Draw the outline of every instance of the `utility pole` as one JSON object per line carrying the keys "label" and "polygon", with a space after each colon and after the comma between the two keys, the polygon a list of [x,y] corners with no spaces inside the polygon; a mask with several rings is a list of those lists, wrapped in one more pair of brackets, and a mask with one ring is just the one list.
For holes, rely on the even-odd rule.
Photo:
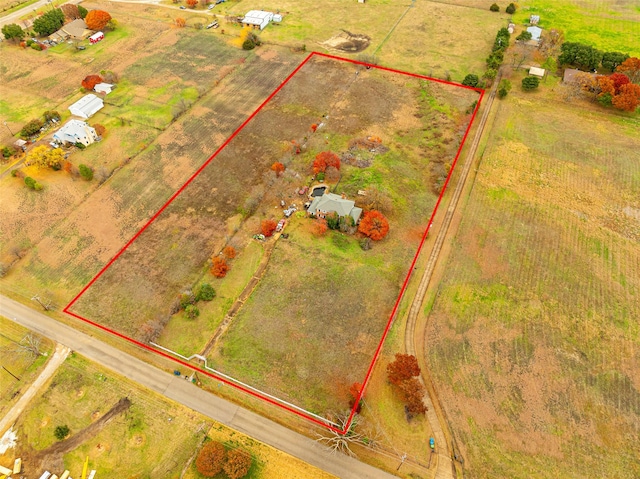
{"label": "utility pole", "polygon": [[6,128],[7,128],[11,135],[12,136],[14,136],[14,134],[9,127],[7,123],[7,121],[4,121],[3,123]]}
{"label": "utility pole", "polygon": [[49,306],[42,303],[38,295],[33,296],[31,299],[37,302],[46,311],[49,311]]}
{"label": "utility pole", "polygon": [[396,470],[397,472],[403,464],[407,458],[407,454],[405,452],[401,457],[401,461],[399,465]]}

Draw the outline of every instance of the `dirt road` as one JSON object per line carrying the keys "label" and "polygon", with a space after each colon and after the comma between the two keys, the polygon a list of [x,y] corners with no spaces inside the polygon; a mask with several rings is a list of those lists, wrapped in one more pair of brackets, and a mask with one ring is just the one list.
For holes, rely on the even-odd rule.
{"label": "dirt road", "polygon": [[165,372],[99,340],[78,331],[22,304],[0,295],[0,314],[42,335],[66,344],[82,355],[136,382],[237,431],[239,431],[338,477],[346,479],[391,479],[395,476],[341,454],[332,455],[314,441],[306,437],[259,415],[209,393],[169,373]]}
{"label": "dirt road", "polygon": [[29,387],[18,401],[5,416],[0,421],[0,437],[12,426],[28,404],[42,387],[53,375],[64,361],[71,350],[61,344],[57,344],[55,352],[49,360],[44,369],[36,379]]}

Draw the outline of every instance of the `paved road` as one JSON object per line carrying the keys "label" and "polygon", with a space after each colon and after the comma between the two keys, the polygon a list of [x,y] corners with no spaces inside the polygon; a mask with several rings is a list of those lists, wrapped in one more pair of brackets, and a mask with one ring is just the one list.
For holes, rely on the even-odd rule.
{"label": "paved road", "polygon": [[341,454],[331,455],[314,441],[261,416],[204,391],[200,388],[131,356],[124,352],[31,309],[0,294],[0,314],[40,334],[67,346],[88,358],[138,383],[209,417],[214,420],[285,452],[338,477],[346,479],[391,479],[397,477]]}
{"label": "paved road", "polygon": [[[0,27],[1,27],[7,24],[15,23],[19,25],[24,28],[24,24],[19,21],[20,17],[29,14],[42,7],[46,7],[49,3],[48,0],[39,0],[39,1],[4,16],[0,17]],[[66,3],[77,4],[83,0],[70,0]]]}
{"label": "paved road", "polygon": [[53,355],[47,363],[44,369],[41,373],[20,398],[17,402],[0,421],[0,436],[2,436],[15,422],[24,409],[47,381],[57,370],[60,365],[64,362],[70,351],[68,347],[58,344]]}

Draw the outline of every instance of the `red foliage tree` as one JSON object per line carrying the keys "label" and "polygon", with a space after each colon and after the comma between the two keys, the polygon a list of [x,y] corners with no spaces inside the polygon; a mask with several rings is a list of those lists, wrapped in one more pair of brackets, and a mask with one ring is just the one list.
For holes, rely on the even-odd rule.
{"label": "red foliage tree", "polygon": [[329,151],[325,151],[318,154],[315,158],[313,165],[313,170],[315,174],[321,172],[325,172],[327,168],[331,166],[339,170],[341,164],[340,159],[337,154]]}
{"label": "red foliage tree", "polygon": [[262,221],[261,226],[261,230],[262,234],[266,237],[268,237],[272,236],[275,230],[276,230],[277,224],[274,220],[267,219]]}
{"label": "red foliage tree", "polygon": [[625,74],[621,73],[613,73],[613,74],[609,76],[609,77],[613,83],[615,90],[615,94],[618,94],[620,92],[620,88],[624,85],[630,83],[630,80]]}
{"label": "red foliage tree", "polygon": [[377,210],[372,210],[365,213],[358,227],[358,231],[375,241],[378,241],[382,239],[388,234],[389,228],[389,224],[385,216]]}
{"label": "red foliage tree", "polygon": [[101,76],[97,75],[89,75],[82,80],[81,84],[84,89],[89,90],[93,90],[96,84],[101,83],[103,80]]}
{"label": "red foliage tree", "polygon": [[199,0],[187,0],[187,2],[186,2],[189,7],[193,9],[197,5],[198,1]]}
{"label": "red foliage tree", "polygon": [[231,259],[235,258],[236,254],[236,251],[234,247],[229,245],[230,246],[226,246],[223,250],[223,254],[226,258]]}
{"label": "red foliage tree", "polygon": [[616,72],[625,74],[629,78],[632,83],[640,83],[640,59],[636,57],[631,57],[626,60],[616,68]]}
{"label": "red foliage tree", "polygon": [[420,375],[420,369],[416,357],[411,355],[398,353],[395,356],[395,360],[387,365],[387,373],[388,379],[392,384],[399,385],[404,381],[413,377]]}
{"label": "red foliage tree", "polygon": [[212,257],[212,263],[211,274],[216,277],[221,278],[225,276],[230,268],[225,259],[219,256]]}
{"label": "red foliage tree", "polygon": [[213,477],[220,473],[222,470],[225,459],[226,451],[224,445],[218,442],[208,442],[202,448],[196,459],[196,468],[199,473],[206,477]]}
{"label": "red foliage tree", "polygon": [[318,125],[314,123],[314,124],[311,125],[311,131],[315,133],[318,127]]}
{"label": "red foliage tree", "polygon": [[240,449],[230,450],[227,456],[227,460],[223,466],[223,470],[230,479],[240,479],[246,476],[252,464],[252,456],[247,452]]}
{"label": "red foliage tree", "polygon": [[615,108],[631,112],[635,111],[640,104],[640,85],[629,83],[628,84],[622,85],[620,89],[620,93],[612,98],[612,104]]}
{"label": "red foliage tree", "polygon": [[424,403],[423,398],[425,394],[425,390],[423,386],[417,378],[412,377],[403,381],[399,385],[399,389],[405,404],[407,408],[407,412],[412,415],[423,414],[428,410]]}
{"label": "red foliage tree", "polygon": [[282,163],[278,162],[272,163],[271,170],[275,172],[277,177],[280,177],[283,172],[285,171],[285,167]]}
{"label": "red foliage tree", "polygon": [[92,30],[102,30],[112,18],[108,12],[100,10],[91,10],[85,18],[85,22],[88,28]]}
{"label": "red foliage tree", "polygon": [[323,236],[326,232],[328,230],[328,226],[326,220],[322,218],[318,218],[313,222],[311,227],[312,233],[316,236]]}

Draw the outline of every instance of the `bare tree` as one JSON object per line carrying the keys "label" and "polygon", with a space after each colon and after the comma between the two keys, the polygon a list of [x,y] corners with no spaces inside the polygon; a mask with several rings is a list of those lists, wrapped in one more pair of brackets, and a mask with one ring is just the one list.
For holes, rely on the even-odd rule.
{"label": "bare tree", "polygon": [[[331,430],[327,430],[325,434],[316,433],[317,437],[316,442],[325,445],[332,454],[340,453],[355,457],[355,453],[351,450],[351,446],[355,444],[359,444],[371,447],[377,443],[377,431],[372,434],[368,434],[363,430],[361,422],[361,416],[356,414],[347,432],[344,434]],[[346,427],[350,413],[350,411],[344,413],[339,416],[336,422],[338,429],[343,429]]]}
{"label": "bare tree", "polygon": [[43,354],[40,350],[41,342],[41,337],[33,333],[27,333],[20,342],[17,347],[17,351],[32,357],[33,357],[34,359]]}
{"label": "bare tree", "polygon": [[10,254],[15,256],[17,259],[21,259],[23,256],[23,248],[18,245],[15,245],[10,248]]}

